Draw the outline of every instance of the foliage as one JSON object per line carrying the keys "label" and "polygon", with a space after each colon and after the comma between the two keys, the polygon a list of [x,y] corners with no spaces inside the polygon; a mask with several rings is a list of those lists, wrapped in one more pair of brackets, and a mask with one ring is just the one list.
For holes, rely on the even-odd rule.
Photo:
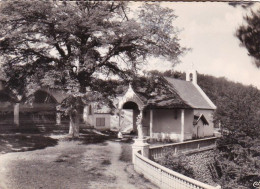
{"label": "foliage", "polygon": [[147,57],[160,57],[171,61],[174,65],[179,62],[179,58],[187,49],[180,46],[178,36],[178,31],[172,24],[176,16],[170,8],[163,8],[158,4],[145,3],[135,12],[129,8],[126,2],[91,2],[87,1],[73,2],[50,1],[47,3],[43,1],[2,1],[0,9],[0,54],[9,87],[16,96],[21,96],[28,100],[36,90],[42,87],[63,91],[69,98],[63,104],[69,114],[79,107],[83,103],[87,104],[91,101],[100,101],[109,100],[115,93],[115,87],[117,83],[114,79],[129,81],[134,77]]}
{"label": "foliage", "polygon": [[168,168],[179,173],[189,177],[194,178],[194,173],[192,168],[190,167],[188,158],[183,154],[174,154],[174,152],[170,151],[168,151],[163,157],[156,161],[163,166]]}
{"label": "foliage", "polygon": [[219,178],[215,180],[225,188],[249,188],[254,182],[259,180],[260,176],[259,168],[260,162],[259,156],[260,152],[259,146],[260,138],[260,119],[259,115],[260,109],[260,91],[256,88],[252,86],[245,86],[241,84],[228,81],[224,78],[215,78],[211,76],[198,75],[198,83],[209,96],[217,106],[217,109],[214,116],[215,123],[217,124],[221,123],[222,132],[223,136],[218,140],[215,161],[216,169],[218,172]]}
{"label": "foliage", "polygon": [[241,43],[241,45],[247,49],[249,55],[253,57],[255,60],[255,64],[259,69],[260,65],[260,37],[259,39],[260,33],[260,10],[254,11],[256,12],[251,11],[251,15],[248,15],[244,17],[244,19],[246,22],[246,24],[240,26],[237,31],[236,34]]}
{"label": "foliage", "polygon": [[243,9],[247,9],[252,7],[255,3],[256,3],[258,2],[250,1],[245,2],[247,1],[231,1],[227,3],[230,4],[228,5],[235,7],[235,8],[238,7],[242,7]]}
{"label": "foliage", "polygon": [[[216,164],[220,171],[220,181],[223,183],[229,183],[225,188],[255,188],[251,185],[255,182],[259,182],[260,178],[260,150],[259,146],[260,140],[260,122],[259,118],[260,108],[260,93],[255,87],[235,87],[233,83],[233,92],[227,88],[228,92],[228,95],[223,95],[223,102],[229,100],[230,102],[225,105],[222,103],[223,111],[219,113],[219,118],[223,120],[225,124],[224,127],[228,127],[228,132],[223,135],[222,139],[218,143],[218,150],[216,160]],[[236,35],[240,41],[242,46],[246,48],[250,56],[254,58],[254,63],[259,69],[260,65],[260,12],[259,8],[256,12],[251,11],[251,14],[244,17],[246,24],[240,26],[237,31]]]}
{"label": "foliage", "polygon": [[219,178],[215,180],[223,186],[228,189],[235,188],[250,188],[254,182],[259,181],[260,177],[260,161],[259,157],[260,153],[259,145],[260,139],[253,139],[246,135],[242,135],[238,133],[234,133],[236,134],[226,136],[225,134],[218,142],[217,146],[218,148],[216,152],[215,163],[216,169],[218,170]]}
{"label": "foliage", "polygon": [[145,4],[138,14],[138,18],[129,18],[130,11],[126,4],[122,2],[96,2],[68,3],[52,2],[46,3],[39,1],[30,2],[28,1],[17,1],[16,3],[12,2],[3,2],[1,5],[1,18],[0,23],[1,27],[0,36],[0,53],[4,61],[5,71],[9,80],[10,85],[16,89],[17,93],[23,93],[25,87],[28,90],[30,84],[35,84],[30,88],[34,88],[38,85],[61,89],[67,91],[74,96],[86,92],[86,87],[95,88],[95,79],[99,75],[107,76],[112,74],[118,76],[123,79],[129,79],[136,71],[140,63],[148,56],[158,56],[166,58],[174,62],[178,62],[178,56],[182,54],[185,49],[179,46],[177,35],[177,31],[171,24],[176,17],[170,9],[164,8],[157,5]]}
{"label": "foliage", "polygon": [[178,79],[185,80],[185,73],[172,70],[166,70],[165,72],[161,72],[157,70],[152,70],[147,73],[153,75],[162,76],[169,77]]}
{"label": "foliage", "polygon": [[[198,84],[214,103],[217,107],[214,117],[215,126],[218,127],[220,123],[223,136],[217,141],[217,149],[215,152],[214,168],[218,175],[211,175],[216,176],[214,180],[224,188],[250,188],[254,182],[260,180],[260,146],[259,148],[260,140],[260,91],[256,88],[252,86],[245,86],[241,84],[232,82],[224,78],[216,78],[208,75],[198,74]],[[174,77],[174,71],[172,71],[171,77]],[[161,73],[161,75],[165,75],[165,73]],[[167,71],[168,74],[171,71]]]}

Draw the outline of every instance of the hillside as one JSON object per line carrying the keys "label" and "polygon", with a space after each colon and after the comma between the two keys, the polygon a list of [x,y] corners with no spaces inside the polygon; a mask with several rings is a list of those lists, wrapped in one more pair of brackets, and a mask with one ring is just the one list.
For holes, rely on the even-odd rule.
{"label": "hillside", "polygon": [[[217,148],[214,152],[214,163],[210,164],[215,171],[216,174],[212,175],[214,177],[214,181],[219,184],[225,189],[238,188],[244,189],[251,188],[253,183],[259,182],[260,178],[260,108],[260,91],[256,88],[252,86],[247,86],[237,83],[229,81],[225,78],[218,78],[208,75],[198,74],[198,84],[215,104],[217,109],[214,115],[214,122],[217,127],[221,122],[222,136],[217,143]],[[184,73],[168,71],[164,73],[154,73],[160,75],[177,78],[184,79]]]}
{"label": "hillside", "polygon": [[[214,103],[218,107],[214,115],[214,124],[218,127],[220,122],[223,128],[227,128],[232,130],[238,127],[238,125],[243,126],[248,130],[247,125],[251,127],[259,123],[260,111],[260,91],[255,87],[251,86],[247,86],[237,83],[230,81],[223,77],[219,78],[212,76],[202,74],[198,74],[197,78],[198,84]],[[157,75],[171,77],[184,80],[185,78],[185,73],[179,72],[168,71],[161,73],[157,71],[153,71],[150,73]]]}
{"label": "hillside", "polygon": [[243,130],[246,133],[250,136],[259,133],[253,128],[258,128],[259,123],[260,107],[260,91],[256,88],[252,86],[246,86],[239,83],[231,82],[224,78],[218,78],[211,76],[199,74],[198,77],[198,84],[205,92],[216,105],[217,109],[214,116],[214,120],[217,124],[221,121],[221,126],[228,129],[232,131],[239,129]]}

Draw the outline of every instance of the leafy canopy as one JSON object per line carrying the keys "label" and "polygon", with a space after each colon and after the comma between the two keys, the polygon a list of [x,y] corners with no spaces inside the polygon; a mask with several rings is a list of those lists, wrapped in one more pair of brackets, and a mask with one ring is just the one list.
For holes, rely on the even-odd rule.
{"label": "leafy canopy", "polygon": [[47,3],[43,1],[6,1],[1,2],[0,19],[0,54],[3,58],[4,66],[8,82],[10,86],[16,94],[30,96],[38,87],[47,87],[65,91],[68,94],[74,97],[84,96],[86,91],[94,93],[96,97],[105,94],[109,94],[108,90],[114,86],[106,87],[104,82],[109,80],[112,75],[124,80],[130,80],[137,72],[143,62],[150,56],[165,58],[170,61],[175,65],[178,61],[178,57],[184,53],[187,49],[180,46],[178,36],[178,30],[171,24],[176,17],[171,9],[159,7],[159,4],[145,4],[133,14],[127,3],[123,2],[60,2],[50,1]]}
{"label": "leafy canopy", "polygon": [[244,17],[244,19],[246,22],[246,24],[239,27],[236,33],[236,35],[240,41],[242,46],[246,48],[248,52],[249,55],[254,58],[255,62],[254,62],[257,67],[259,68],[260,66],[260,10],[255,11],[257,12],[251,12],[251,15]]}

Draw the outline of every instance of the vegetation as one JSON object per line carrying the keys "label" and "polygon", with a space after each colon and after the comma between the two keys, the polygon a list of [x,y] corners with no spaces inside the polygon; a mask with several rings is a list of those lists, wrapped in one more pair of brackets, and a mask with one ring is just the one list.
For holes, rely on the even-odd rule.
{"label": "vegetation", "polygon": [[92,101],[108,101],[114,93],[115,82],[111,81],[112,76],[120,80],[128,81],[135,76],[140,67],[147,57],[161,57],[171,61],[173,65],[179,62],[178,58],[187,49],[180,46],[178,36],[178,30],[171,24],[176,17],[171,9],[162,7],[158,4],[145,3],[136,12],[132,12],[126,2],[91,2],[87,1],[73,2],[50,1],[47,3],[43,1],[5,1],[1,2],[0,19],[0,55],[3,61],[4,71],[6,75],[8,86],[18,99],[29,99],[39,87],[61,90],[69,96],[62,104],[70,118],[70,133],[74,138],[79,136],[79,110],[82,104],[86,104]]}
{"label": "vegetation", "polygon": [[[216,78],[208,75],[198,74],[198,84],[209,97],[216,105],[217,109],[214,115],[214,122],[217,127],[221,126],[222,136],[217,143],[217,149],[215,152],[215,158],[214,163],[209,164],[214,181],[226,189],[237,188],[251,188],[253,183],[260,180],[260,131],[260,91],[256,88],[252,86],[245,86],[241,84],[232,82],[224,78]],[[168,71],[160,74],[182,79],[184,78],[184,73],[178,73],[172,71]]]}
{"label": "vegetation", "polygon": [[248,56],[249,55],[254,58],[255,62],[254,60],[255,65],[259,68],[260,66],[260,37],[259,39],[260,31],[260,10],[259,8],[256,12],[251,11],[251,14],[244,17],[245,23],[245,24],[240,26],[237,31],[236,34],[237,37],[240,41],[242,46],[246,48],[248,52]]}
{"label": "vegetation", "polygon": [[157,162],[165,167],[166,167],[172,170],[189,177],[194,178],[194,172],[192,168],[189,164],[189,160],[187,158],[184,154],[179,154],[175,155],[174,152],[170,151],[168,151],[163,157],[157,160]]}

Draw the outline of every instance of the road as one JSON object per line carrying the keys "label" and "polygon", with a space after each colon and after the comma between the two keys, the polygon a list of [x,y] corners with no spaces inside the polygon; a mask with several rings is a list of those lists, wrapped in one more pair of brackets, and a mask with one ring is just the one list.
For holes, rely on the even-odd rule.
{"label": "road", "polygon": [[[0,155],[0,188],[3,189],[104,189],[152,189],[157,187],[152,184],[141,176],[134,172],[132,162],[119,161],[122,151],[121,143],[117,142],[107,141],[104,143],[86,145],[79,142],[71,141],[61,141],[56,146],[34,151],[8,153]],[[130,144],[124,144],[124,148],[128,148],[131,150]]]}

